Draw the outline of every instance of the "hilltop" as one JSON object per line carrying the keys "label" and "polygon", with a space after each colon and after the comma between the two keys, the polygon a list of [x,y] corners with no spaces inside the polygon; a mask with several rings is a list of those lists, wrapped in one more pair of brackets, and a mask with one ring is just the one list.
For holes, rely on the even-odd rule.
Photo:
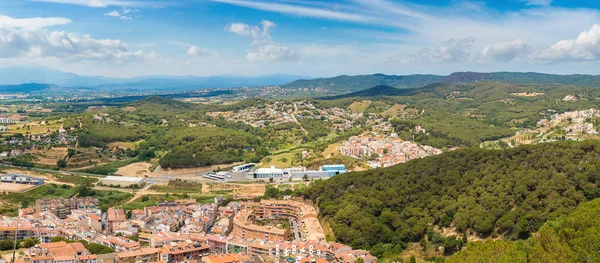
{"label": "hilltop", "polygon": [[351,76],[345,75],[329,78],[308,79],[298,80],[282,85],[282,88],[303,88],[324,89],[334,91],[341,93],[358,91],[381,85],[385,85],[400,89],[409,89],[422,87],[439,81],[444,77],[437,75],[412,75],[402,76],[394,75],[374,74],[372,75],[365,75]]}
{"label": "hilltop", "polygon": [[336,96],[324,97],[319,99],[328,100],[333,100],[347,98],[360,97],[364,98],[367,97],[390,96],[400,96],[407,95],[413,93],[413,90],[407,89],[400,89],[389,86],[383,85],[379,85],[368,89],[350,93]]}

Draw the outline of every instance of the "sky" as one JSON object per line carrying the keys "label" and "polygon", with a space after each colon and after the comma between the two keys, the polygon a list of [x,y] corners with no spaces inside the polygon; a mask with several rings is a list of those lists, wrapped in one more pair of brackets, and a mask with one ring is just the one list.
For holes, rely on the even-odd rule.
{"label": "sky", "polygon": [[129,77],[149,75],[254,75],[287,74],[316,77],[381,73],[398,75],[417,74],[447,74],[459,71],[493,72],[498,71],[541,72],[563,74],[600,74],[600,0],[495,0],[485,1],[451,0],[162,0],[0,0],[0,67],[28,65],[41,66],[83,75],[99,75],[109,77]]}

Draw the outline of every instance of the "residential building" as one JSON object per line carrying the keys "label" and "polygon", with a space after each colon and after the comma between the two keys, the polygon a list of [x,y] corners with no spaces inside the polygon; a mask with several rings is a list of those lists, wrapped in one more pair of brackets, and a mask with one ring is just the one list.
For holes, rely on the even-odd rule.
{"label": "residential building", "polygon": [[182,242],[180,243],[176,243],[164,245],[161,249],[161,260],[167,263],[174,263],[183,262],[187,260],[200,260],[204,256],[209,256],[212,246],[208,244],[195,243],[189,242]]}
{"label": "residential building", "polygon": [[146,263],[155,262],[160,260],[160,250],[157,248],[140,248],[142,249],[132,251],[122,252],[117,253],[117,258],[116,263]]}

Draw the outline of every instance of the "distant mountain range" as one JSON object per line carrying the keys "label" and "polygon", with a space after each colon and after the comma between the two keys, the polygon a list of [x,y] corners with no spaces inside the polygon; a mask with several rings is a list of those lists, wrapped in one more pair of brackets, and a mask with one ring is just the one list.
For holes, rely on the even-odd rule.
{"label": "distant mountain range", "polygon": [[435,83],[443,83],[448,84],[480,82],[484,81],[489,82],[500,82],[514,84],[559,84],[586,87],[600,87],[600,75],[561,75],[537,73],[500,72],[492,73],[458,72],[447,76],[435,75],[410,75],[404,76],[377,74],[369,75],[347,76],[346,75],[329,78],[324,78],[305,80],[297,80],[287,84],[282,85],[283,88],[306,88],[323,89],[332,93],[343,94],[366,90],[372,87],[383,85],[399,89],[410,89],[423,87]]}
{"label": "distant mountain range", "polygon": [[[273,86],[278,85],[285,89],[311,89],[315,97],[327,95],[349,97],[353,92],[364,91],[368,93],[361,93],[367,95],[397,91],[376,89],[367,91],[364,90],[379,86],[386,86],[398,89],[414,89],[437,83],[453,84],[457,83],[490,82],[500,82],[514,84],[560,84],[587,87],[600,87],[600,75],[560,75],[529,72],[525,73],[509,72],[483,73],[471,72],[461,72],[453,73],[447,76],[437,75],[388,75],[380,74],[349,76],[345,75],[328,78],[319,78],[311,79],[303,76],[287,75],[246,76],[230,75],[208,76],[144,76],[132,78],[108,78],[100,76],[84,76],[42,67],[30,67],[21,66],[0,68],[0,92],[17,92],[30,93],[84,91],[82,92],[95,91],[102,92],[107,91],[124,93],[146,91],[154,92],[163,91],[180,91],[213,88],[226,88],[256,86]],[[363,96],[359,93],[352,96]]]}
{"label": "distant mountain range", "polygon": [[[213,88],[226,88],[252,86],[267,86],[284,84],[295,80],[307,78],[308,77],[281,74],[261,76],[248,76],[230,75],[208,76],[144,76],[132,78],[108,78],[100,76],[84,76],[52,69],[41,67],[34,67],[20,66],[18,67],[10,67],[0,68],[0,91],[8,92],[9,88],[12,92],[19,86],[27,88],[33,84],[21,85],[25,83],[38,83],[37,85],[45,84],[68,88],[86,88],[99,91],[106,90],[143,91],[160,91],[183,90]],[[41,91],[42,86],[38,86],[34,89],[30,90],[21,90],[21,92],[32,92]]]}

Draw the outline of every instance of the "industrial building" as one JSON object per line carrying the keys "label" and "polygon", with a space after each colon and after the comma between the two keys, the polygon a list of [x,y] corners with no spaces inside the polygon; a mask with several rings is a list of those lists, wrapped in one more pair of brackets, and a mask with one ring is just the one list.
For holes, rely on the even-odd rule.
{"label": "industrial building", "polygon": [[5,174],[0,176],[0,181],[4,183],[11,183],[24,184],[39,185],[43,185],[44,183],[44,179],[40,178],[34,178],[27,175],[12,174],[8,173],[10,174]]}
{"label": "industrial building", "polygon": [[332,165],[324,165],[320,167],[320,171],[325,171],[329,173],[329,177],[331,177],[335,175],[342,174],[346,172],[346,169],[345,165],[341,164],[336,164]]}
{"label": "industrial building", "polygon": [[269,168],[260,168],[253,172],[253,178],[258,179],[281,178],[282,178],[284,174],[284,170],[282,169],[274,168],[276,167],[272,166]]}
{"label": "industrial building", "polygon": [[305,174],[308,179],[326,179],[333,176],[347,172],[344,164],[336,164],[334,165],[325,165],[321,166],[319,171],[308,170],[304,167],[294,167],[282,169],[276,168],[273,165],[269,168],[260,168],[256,170],[252,173],[254,179],[268,179],[272,178],[277,179],[288,179],[288,178],[297,180],[305,178]]}
{"label": "industrial building", "polygon": [[246,172],[252,170],[255,166],[254,162],[241,165],[232,167],[232,172]]}
{"label": "industrial building", "polygon": [[136,186],[138,187],[142,187],[145,183],[145,178],[132,177],[118,176],[108,176],[102,179],[101,178],[101,183],[106,186],[130,187]]}

